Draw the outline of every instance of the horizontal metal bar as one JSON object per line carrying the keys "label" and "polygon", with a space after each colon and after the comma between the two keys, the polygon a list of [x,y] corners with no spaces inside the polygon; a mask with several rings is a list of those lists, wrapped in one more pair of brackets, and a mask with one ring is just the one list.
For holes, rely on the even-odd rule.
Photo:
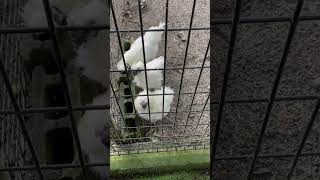
{"label": "horizontal metal bar", "polygon": [[[76,168],[81,168],[81,165],[79,164],[63,164],[59,165],[40,165],[40,169],[43,170],[55,170],[59,169]],[[7,171],[31,171],[36,170],[37,167],[35,166],[24,166],[22,167],[16,167],[0,168],[0,172]],[[106,167],[110,166],[110,163],[85,163],[84,166],[87,167],[107,166]]]}
{"label": "horizontal metal bar", "polygon": [[[271,158],[290,158],[295,157],[295,154],[291,153],[289,154],[264,154],[258,155],[258,158],[262,159]],[[241,160],[245,159],[249,160],[253,158],[252,155],[241,155],[237,156],[224,156],[216,157],[215,161],[216,160]],[[320,152],[317,152],[313,153],[304,153],[299,156],[302,156],[306,157],[311,156],[320,156]]]}
{"label": "horizontal metal bar", "polygon": [[[115,141],[124,140],[137,140],[148,139],[152,139],[152,137],[141,137],[137,138],[125,138],[111,139]],[[164,136],[158,137],[162,139],[164,138],[169,139],[173,139],[179,137],[189,137],[190,136],[181,135],[176,135],[172,136]],[[197,134],[193,136],[198,136],[199,137],[204,135],[202,134]],[[208,137],[207,141],[209,141],[209,133],[208,136],[206,137]],[[175,143],[179,143],[179,141],[175,141]],[[192,136],[193,135],[190,135],[191,138]],[[202,140],[205,141],[205,140],[206,139]],[[144,144],[143,146],[145,146]]]}
{"label": "horizontal metal bar", "polygon": [[[165,111],[164,113],[172,114],[176,114],[177,112],[173,111]],[[186,113],[189,112],[189,110],[182,110],[178,112],[179,113],[184,113],[182,112]],[[152,114],[162,114],[162,112],[150,112],[151,115]],[[123,115],[136,115],[134,114],[136,113],[123,113]],[[120,116],[120,114],[117,114],[114,113],[110,114],[110,116]],[[200,110],[193,110],[195,111],[191,111],[192,112],[203,112]],[[139,113],[137,112],[136,114],[149,114],[149,113]],[[209,110],[203,110],[206,111],[211,111]]]}
{"label": "horizontal metal bar", "polygon": [[[164,94],[149,94],[149,96],[159,96],[166,95],[164,96],[169,95],[178,95],[178,93],[166,93]],[[142,95],[138,95],[140,94],[136,95],[127,95],[117,96],[117,98],[133,97],[143,96],[147,96],[146,94]],[[192,95],[195,93],[193,92],[187,92],[183,93],[179,93],[182,95]],[[195,94],[209,94],[209,92],[198,92]],[[114,96],[109,97],[112,98],[114,98]]]}
{"label": "horizontal metal bar", "polygon": [[[24,114],[38,113],[55,112],[75,111],[95,110],[105,110],[110,109],[110,106],[108,105],[89,105],[85,106],[75,106],[70,109],[67,107],[53,107],[41,108],[37,108],[23,109],[22,112]],[[15,114],[16,113],[12,110],[0,110],[0,115],[13,114]]]}
{"label": "horizontal metal bar", "polygon": [[183,124],[176,124],[175,126],[171,125],[155,125],[147,126],[131,127],[120,127],[116,129],[132,129],[147,128],[168,128],[173,127],[171,128],[177,127],[181,127],[194,126],[199,125],[197,126],[202,126],[209,125],[209,123],[203,123],[199,124],[187,124],[189,125]]}
{"label": "horizontal metal bar", "polygon": [[[26,33],[47,32],[49,31],[47,27],[37,27],[33,28],[27,27],[14,27],[14,25],[6,25],[5,27],[1,26],[0,29],[0,33],[5,34]],[[252,23],[285,22],[290,22],[293,18],[284,16],[285,17],[246,17],[240,18],[239,24],[240,23]],[[92,25],[90,26],[56,26],[56,30],[59,31],[76,31],[97,30],[105,30],[109,28],[108,25]],[[232,23],[232,19],[230,18],[218,18],[211,20],[214,24],[230,24]],[[298,21],[303,21],[320,20],[320,15],[316,15],[312,16],[301,16]],[[166,30],[171,31],[187,31],[190,29],[188,28],[169,28]],[[139,32],[141,31],[137,29],[129,30],[122,29],[124,30],[119,30],[118,32],[124,33],[135,32]],[[210,28],[208,27],[194,27],[190,30],[194,31],[197,30],[210,30]],[[154,31],[163,31],[165,30],[161,30],[153,29],[155,30],[144,29],[143,32]],[[116,29],[112,29],[111,28],[110,33],[116,33]]]}
{"label": "horizontal metal bar", "polygon": [[[282,17],[248,17],[240,18],[239,22],[240,24],[251,23],[261,23],[284,22],[288,22],[292,21],[292,17],[284,16]],[[216,18],[212,20],[211,20],[214,25],[223,24],[230,24],[232,23],[232,19],[230,18]],[[316,15],[312,16],[301,16],[297,19],[300,21],[307,21],[316,20],[320,20],[320,15]]]}
{"label": "horizontal metal bar", "polygon": [[[114,153],[110,155],[112,156],[127,155],[139,154],[143,154],[158,153],[163,153],[167,152],[180,150],[181,151],[195,150],[208,149],[209,146],[204,145],[198,146],[190,146],[186,147],[183,145],[177,145],[173,147],[168,147],[164,148],[154,147],[150,149],[144,150],[145,151],[140,150],[135,152],[136,151],[129,151],[131,150],[124,152],[126,151],[122,151],[112,152]],[[174,150],[170,150],[169,148],[174,148]],[[162,150],[165,149],[167,150]]]}
{"label": "horizontal metal bar", "polygon": [[[54,112],[61,112],[68,111],[70,110],[66,107],[50,107],[46,108],[36,108],[24,109],[23,108],[22,113],[27,114],[37,113]],[[312,100],[316,100],[320,97],[318,96],[290,96],[286,97],[279,97],[275,99],[276,102],[287,101],[299,101]],[[230,103],[228,104],[237,103],[267,103],[269,99],[265,98],[246,98],[248,99],[242,98],[244,99],[234,99],[226,100],[225,103]],[[90,105],[86,106],[73,106],[73,108],[69,111],[76,111],[95,110],[101,110],[110,109],[110,106],[106,105]],[[0,110],[0,115],[4,115],[15,114],[15,110]],[[216,105],[220,103],[217,101],[212,101],[211,104]],[[176,94],[171,94],[168,93],[164,95],[174,95]],[[183,94],[194,94],[192,93],[180,93]],[[164,112],[167,113],[175,113],[173,112]],[[202,92],[207,94],[210,92]],[[180,111],[183,112],[189,112],[187,111]],[[156,115],[159,112],[155,112]],[[114,113],[113,116],[117,116]],[[109,98],[114,98],[113,96]],[[159,95],[163,95],[161,94],[156,94]],[[140,96],[144,96],[146,95],[142,95]],[[199,111],[195,111],[193,112],[197,112]],[[142,113],[140,114],[144,114],[146,113]],[[128,96],[123,96],[126,97]]]}
{"label": "horizontal metal bar", "polygon": [[[33,27],[35,28],[27,27],[14,27],[11,25],[3,27],[2,25],[0,28],[0,33],[4,34],[8,34],[27,33],[32,33],[47,32],[50,30],[46,27]],[[92,31],[107,30],[109,26],[105,25],[92,25],[88,26],[57,26],[55,27],[57,31]],[[141,31],[137,29],[134,29],[130,30],[119,30],[118,32],[121,33],[130,33],[128,32],[135,33],[139,32]],[[190,30],[187,28],[168,28],[168,31],[185,31]],[[196,31],[196,30],[200,31],[205,30],[210,30],[210,28],[208,27],[195,27],[191,29]],[[143,32],[154,31],[165,31],[162,29],[144,29]],[[117,32],[115,29],[111,29],[109,33],[115,33]]]}
{"label": "horizontal metal bar", "polygon": [[[170,68],[166,67],[165,70],[180,70],[184,68],[182,67],[176,67]],[[194,67],[186,67],[183,69],[199,69],[199,70],[203,68],[200,66],[196,66]],[[146,71],[151,71],[160,70],[164,70],[164,68],[159,68],[157,69],[147,69]],[[112,69],[114,70],[110,70],[110,72],[125,72],[121,70]],[[145,71],[144,69],[139,69],[137,70],[130,70],[133,72]],[[208,69],[211,67],[209,66],[204,66],[203,69]]]}

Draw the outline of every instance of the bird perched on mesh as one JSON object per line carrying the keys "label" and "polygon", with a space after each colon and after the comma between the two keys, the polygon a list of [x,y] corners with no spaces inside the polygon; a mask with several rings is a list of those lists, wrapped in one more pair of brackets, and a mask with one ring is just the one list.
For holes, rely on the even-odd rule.
{"label": "bird perched on mesh", "polygon": [[107,63],[108,57],[107,48],[109,43],[106,39],[107,35],[105,32],[101,31],[100,30],[96,37],[90,36],[86,42],[81,45],[77,51],[77,55],[74,60],[74,63],[78,66],[83,69],[81,73],[90,79],[100,83],[101,84],[106,87],[107,87],[107,82],[106,75],[108,67],[108,61]]}
{"label": "bird perched on mesh", "polygon": [[[84,151],[88,158],[88,163],[104,163],[108,162],[109,150],[109,129],[107,121],[108,111],[104,110],[87,110],[84,114],[79,121],[77,128],[80,142],[82,150]],[[105,179],[108,177],[107,168],[104,166],[98,166],[94,167],[90,167],[90,170],[100,178]],[[108,104],[108,99],[109,93],[105,93],[99,95],[93,99],[91,105],[104,105]],[[76,177],[81,172],[78,170],[64,170],[62,177]],[[78,162],[78,155],[75,155],[74,163]]]}
{"label": "bird perched on mesh", "polygon": [[[157,57],[162,37],[163,31],[149,31],[144,34],[143,39],[144,37],[145,58],[146,62],[156,58]],[[125,62],[127,67],[131,67],[132,65],[137,63],[141,61],[142,62],[144,61],[143,52],[142,39],[143,38],[139,37],[132,43],[130,48],[126,53],[125,51],[124,56]],[[117,64],[117,69],[122,71],[126,69],[122,58]],[[165,25],[165,23],[161,22],[158,26],[150,27],[149,30],[162,29],[164,29]]]}
{"label": "bird perched on mesh", "polygon": [[[141,91],[135,99],[134,101],[135,109],[136,109],[138,113],[144,113],[138,115],[144,119],[149,120],[153,123],[157,121],[162,119],[162,109],[165,117],[171,109],[171,105],[173,101],[174,95],[173,96],[174,90],[169,87],[164,87],[164,91],[165,95],[164,95],[163,94],[163,86],[162,88],[154,91],[148,91],[149,95],[150,112],[150,116],[151,120],[149,118],[149,109],[147,95],[147,90],[145,90]],[[164,103],[163,102],[163,96],[164,96],[164,101]],[[165,105],[163,109],[163,104]],[[160,94],[161,95],[156,95],[156,94]],[[171,95],[166,95],[166,94],[170,94]]]}
{"label": "bird perched on mesh", "polygon": [[[135,63],[137,64],[132,65],[131,70],[133,74],[134,74],[133,84],[143,89],[145,89],[147,88],[146,84],[145,71],[132,71],[133,70],[145,70],[144,63],[140,61],[141,62]],[[148,87],[150,90],[157,89],[161,88],[163,79],[162,72],[162,70],[149,70],[148,72],[147,70],[147,75]],[[146,64],[146,69],[163,69],[164,65],[164,57],[162,56],[159,57],[151,61]]]}

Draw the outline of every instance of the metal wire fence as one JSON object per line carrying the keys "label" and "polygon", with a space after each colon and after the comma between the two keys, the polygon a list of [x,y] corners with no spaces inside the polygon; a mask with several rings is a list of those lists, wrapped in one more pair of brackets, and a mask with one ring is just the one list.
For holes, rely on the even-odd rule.
{"label": "metal wire fence", "polygon": [[[319,110],[319,96],[303,96],[281,97],[276,96],[277,92],[287,59],[296,29],[299,21],[304,21],[319,20],[319,16],[299,16],[304,2],[303,0],[298,0],[292,17],[242,18],[240,17],[241,9],[241,0],[237,0],[233,12],[233,19],[211,19],[211,26],[215,26],[221,24],[231,24],[232,28],[231,27],[228,53],[225,67],[223,81],[219,99],[217,102],[211,101],[211,106],[218,105],[218,113],[216,114],[211,113],[212,119],[210,124],[211,128],[210,136],[211,138],[210,170],[212,178],[218,178],[215,172],[215,167],[220,164],[221,160],[247,160],[250,164],[248,172],[245,178],[248,179],[253,179],[253,175],[258,159],[264,159],[269,158],[274,159],[289,158],[293,159],[288,169],[286,179],[292,179],[299,158],[302,157],[309,156],[313,157],[318,155],[318,153],[301,153],[304,147]],[[284,46],[281,59],[277,71],[270,96],[264,99],[255,98],[249,99],[226,99],[228,80],[231,70],[234,53],[234,50],[239,24],[262,23],[267,23],[269,22],[289,22],[290,26]],[[281,154],[262,154],[260,153],[265,133],[269,122],[272,109],[275,103],[281,101],[285,102],[296,101],[300,101],[302,100],[317,101],[312,114],[295,153]],[[221,134],[223,118],[226,105],[231,103],[233,104],[250,103],[256,103],[258,102],[265,103],[267,106],[264,116],[262,125],[259,132],[253,154],[251,155],[220,157],[217,154],[217,147],[219,147],[218,139]],[[214,46],[214,42],[210,45]],[[215,117],[217,118],[215,122]]]}
{"label": "metal wire fence", "polygon": [[[164,57],[164,69],[152,69],[136,70],[144,72],[147,82],[148,78],[146,75],[148,71],[163,70],[163,87],[168,86],[172,86],[173,84],[168,83],[168,77],[171,72],[181,70],[181,76],[176,80],[178,85],[175,89],[176,93],[165,93],[164,88],[162,93],[154,94],[139,95],[132,93],[129,95],[122,95],[115,91],[116,82],[111,85],[112,92],[111,101],[116,100],[112,104],[117,107],[111,110],[111,115],[116,125],[125,120],[127,116],[134,116],[138,117],[139,115],[148,114],[149,118],[153,114],[158,114],[162,116],[162,120],[158,123],[152,124],[141,124],[134,126],[128,126],[126,123],[115,127],[115,131],[122,129],[136,130],[147,129],[148,132],[152,132],[139,137],[122,137],[113,139],[117,141],[132,141],[135,143],[114,144],[115,149],[111,149],[111,155],[119,155],[136,154],[184,150],[205,149],[209,148],[209,119],[203,115],[209,115],[209,93],[208,89],[199,88],[202,78],[209,79],[209,74],[204,74],[203,71],[208,71],[210,67],[208,64],[209,52],[209,38],[204,50],[201,50],[201,66],[187,66],[187,62],[193,60],[188,57],[190,45],[192,42],[191,37],[193,32],[198,32],[208,35],[210,27],[196,27],[193,23],[197,1],[185,2],[185,5],[189,5],[192,8],[187,10],[191,17],[187,19],[188,24],[188,28],[173,28],[168,26],[169,22],[170,1],[166,0],[164,4],[164,14],[166,16],[161,18],[166,25],[164,30],[158,29],[145,29],[142,16],[141,1],[133,2],[133,6],[137,6],[138,16],[138,23],[141,29],[125,30],[119,29],[118,21],[121,17],[117,15],[112,4],[111,7],[112,19],[115,29],[110,31],[111,35],[115,34],[116,44],[120,45],[119,57],[124,59],[124,50],[122,46],[123,42],[121,34],[131,36],[138,32],[141,37],[143,37],[143,32],[158,31],[164,31],[164,35],[163,51],[160,55]],[[125,112],[118,101],[124,98],[132,99],[132,101],[139,96],[147,96],[147,98],[154,96],[160,96],[164,99],[167,95],[172,95],[176,98],[169,112],[164,111],[164,106],[160,112],[152,112],[148,109],[149,113],[135,112]],[[173,39],[168,38],[168,33],[177,33],[183,31],[187,32],[182,59],[181,66],[176,67],[168,65],[172,54],[168,55],[168,42]],[[189,81],[185,79],[186,71],[197,71],[198,71],[191,91],[183,92],[183,81]],[[195,100],[197,95],[202,95],[205,97],[200,108],[195,108]],[[129,79],[130,71],[125,64],[125,76],[129,81],[129,91],[133,92],[131,88]],[[114,78],[116,75],[122,72],[112,68],[110,72]],[[183,114],[185,115],[183,122],[176,119]],[[180,102],[184,96],[189,96],[188,101]],[[185,109],[181,105],[185,103],[189,104]],[[196,119],[189,120],[197,113]],[[168,117],[163,117],[166,112]],[[204,127],[201,131],[198,127]],[[152,134],[155,130],[157,135]],[[171,121],[164,121],[169,118]],[[120,58],[115,57],[116,61]],[[206,132],[202,132],[205,128]]]}
{"label": "metal wire fence", "polygon": [[[96,25],[79,27],[59,26],[54,23],[52,11],[48,0],[43,0],[43,4],[48,27],[25,27],[17,26],[19,20],[18,11],[22,6],[24,2],[20,1],[9,1],[5,0],[0,6],[6,10],[1,9],[1,26],[0,30],[1,38],[1,58],[0,69],[2,78],[1,103],[2,107],[0,111],[1,117],[1,157],[8,161],[7,168],[1,167],[0,171],[18,172],[18,174],[11,177],[15,179],[24,179],[22,172],[29,171],[36,171],[40,180],[45,178],[46,171],[67,168],[81,168],[85,180],[87,175],[86,167],[99,166],[109,166],[109,163],[101,163],[89,164],[85,162],[78,135],[75,112],[90,110],[102,110],[111,109],[111,134],[115,133],[117,136],[111,138],[110,155],[117,155],[156,152],[171,151],[194,149],[209,148],[209,123],[201,120],[209,111],[208,105],[209,101],[208,91],[199,92],[199,88],[200,80],[204,70],[209,70],[209,66],[205,64],[208,60],[209,50],[209,42],[206,43],[206,47],[203,51],[201,66],[193,66],[187,67],[187,63],[190,42],[192,32],[199,31],[204,31],[208,32],[209,27],[193,27],[193,21],[195,10],[196,0],[193,1],[189,26],[186,28],[172,28],[168,27],[168,22],[169,0],[166,1],[165,30],[145,30],[143,24],[141,4],[140,0],[138,0],[136,4],[138,8],[140,29],[119,29],[113,3],[109,1],[111,8],[111,18],[115,28],[110,30],[110,33],[116,35],[118,41],[117,45],[120,50],[120,55],[124,58],[124,51],[122,47],[122,40],[121,33],[132,33],[139,32],[142,37],[145,32],[152,31],[164,31],[164,58],[165,63],[163,71],[164,86],[166,86],[167,72],[182,70],[178,93],[170,94],[157,94],[151,95],[147,94],[148,98],[155,95],[173,95],[178,97],[175,109],[169,112],[149,112],[149,118],[152,113],[161,114],[164,118],[164,113],[173,114],[173,124],[164,124],[162,120],[160,125],[147,125],[143,124],[135,127],[124,125],[116,126],[128,115],[139,115],[136,111],[129,113],[123,112],[121,105],[121,99],[128,97],[122,96],[116,90],[115,84],[110,83],[110,89],[112,90],[111,101],[111,107],[108,105],[101,105],[81,106],[72,104],[70,88],[67,80],[66,73],[63,66],[63,58],[59,42],[59,32],[70,32],[88,30],[92,31],[107,30],[110,28],[108,23],[104,25]],[[30,98],[31,81],[26,74],[23,65],[23,61],[18,51],[22,49],[19,37],[33,33],[49,33],[52,49],[55,56],[55,61],[66,101],[66,106],[60,107],[33,107],[30,105],[31,97]],[[47,112],[68,112],[69,119],[78,157],[79,157],[79,164],[45,164],[40,160],[35,148],[36,141],[32,139],[28,127],[28,118],[35,114],[49,113]],[[168,57],[167,52],[168,32],[179,32],[184,31],[188,32],[186,43],[186,47],[183,60],[183,65],[180,67],[170,67],[166,64]],[[158,128],[162,132],[158,142],[150,141],[153,135],[147,135],[143,137],[123,138],[121,131],[124,129],[142,129],[144,128]],[[193,92],[182,92],[183,86],[184,76],[187,70],[200,70]],[[193,109],[194,104],[197,94],[206,95],[206,100],[197,111]],[[182,110],[181,105],[181,97],[188,95],[192,97],[187,110]],[[177,121],[177,117],[181,113],[187,113],[186,121],[182,123]],[[122,73],[119,70],[111,69],[109,73]],[[200,114],[197,120],[189,120],[196,114]],[[203,133],[198,130],[200,126],[207,127]],[[129,73],[127,67],[125,67],[125,76],[129,78]],[[163,130],[171,130],[174,134],[165,134]],[[183,128],[182,134],[177,133],[179,127]],[[133,94],[129,98],[133,99],[138,96]],[[12,152],[16,152],[15,157],[11,157]],[[157,69],[146,69],[145,74],[149,71]],[[131,142],[125,144],[123,140]],[[144,49],[144,62],[146,62]],[[187,133],[190,127],[192,131]],[[110,78],[110,82],[114,80]]]}
{"label": "metal wire fence", "polygon": [[[201,66],[187,66],[188,55],[192,33],[198,31],[209,31],[210,27],[193,27],[193,21],[197,0],[193,1],[188,28],[172,28],[168,27],[169,0],[165,2],[165,30],[148,30],[144,29],[142,16],[141,1],[137,0],[138,16],[140,28],[131,30],[119,29],[116,13],[112,2],[110,3],[111,17],[114,27],[110,31],[111,35],[115,35],[120,52],[120,57],[124,58],[121,33],[139,33],[143,37],[143,32],[154,31],[164,31],[164,53],[165,65],[163,69],[151,69],[143,70],[148,82],[147,71],[156,70],[163,70],[164,87],[166,83],[167,75],[169,71],[181,70],[181,76],[178,85],[178,93],[168,94],[163,93],[158,95],[174,95],[177,99],[174,109],[169,112],[148,112],[148,116],[154,113],[161,114],[164,118],[164,113],[172,114],[173,121],[167,125],[162,120],[160,125],[145,125],[129,126],[121,123],[127,115],[138,115],[138,112],[128,113],[122,111],[121,99],[129,97],[133,101],[136,96],[130,86],[131,96],[118,95],[116,84],[111,83],[111,105],[74,106],[70,98],[70,93],[63,66],[63,60],[59,44],[57,32],[68,31],[94,30],[96,31],[110,29],[109,24],[102,25],[79,27],[56,26],[53,21],[52,14],[48,0],[43,0],[48,23],[48,27],[30,28],[10,26],[17,24],[18,16],[11,15],[18,13],[17,8],[22,6],[22,1],[6,1],[1,4],[1,26],[0,30],[1,40],[1,52],[0,71],[2,76],[0,97],[1,103],[1,151],[0,158],[4,158],[9,168],[1,168],[0,171],[12,171],[36,170],[40,179],[44,179],[43,171],[50,169],[73,168],[81,168],[84,175],[87,175],[85,167],[92,166],[109,166],[109,163],[95,164],[89,164],[85,163],[76,126],[76,122],[73,112],[88,110],[102,110],[111,109],[111,134],[115,133],[110,146],[110,155],[118,155],[133,154],[194,149],[211,148],[210,158],[211,162],[210,171],[214,178],[214,163],[221,160],[252,160],[247,179],[251,179],[256,162],[260,158],[277,158],[288,157],[293,158],[287,178],[291,179],[300,156],[319,156],[319,153],[301,153],[319,110],[320,105],[318,96],[277,97],[276,95],[295,31],[299,21],[320,20],[320,16],[300,16],[303,0],[298,1],[293,17],[244,18],[240,18],[241,0],[236,0],[233,19],[211,19],[211,26],[226,24],[232,25],[230,40],[220,99],[216,101],[210,100],[210,92],[206,91],[200,92],[198,88],[201,83],[202,74],[203,70],[210,70],[210,66],[206,65],[210,48],[215,42],[205,42],[206,47],[203,51],[203,58]],[[266,98],[226,99],[227,85],[232,63],[233,53],[239,24],[250,23],[265,23],[268,22],[291,22],[285,46],[270,97]],[[54,52],[67,102],[66,107],[51,107],[31,108],[28,102],[29,80],[25,77],[19,54],[20,41],[16,34],[31,33],[46,32],[50,35]],[[47,165],[41,164],[33,147],[34,143],[30,137],[26,124],[28,114],[51,112],[65,112],[69,112],[70,123],[80,162],[79,164]],[[292,154],[266,154],[260,155],[261,146],[272,108],[275,102],[286,101],[297,101],[299,100],[316,100],[317,102],[297,151]],[[231,156],[220,156],[216,154],[225,104],[253,103],[257,102],[266,103],[267,107],[253,155]],[[167,51],[168,33],[186,31],[187,35],[182,67],[168,67],[167,60],[169,59]],[[145,128],[154,128],[159,129],[160,135],[157,141],[153,141],[153,136],[135,137],[123,138],[121,131],[125,129],[143,129]],[[196,80],[193,92],[182,92],[184,77],[187,70],[200,70]],[[200,94],[205,95],[202,106],[199,110],[193,110],[195,97]],[[185,111],[181,109],[181,96],[190,95],[189,105]],[[203,116],[210,113],[211,117],[217,117],[217,121],[206,122],[202,120]],[[186,113],[185,122],[176,121],[180,113]],[[218,105],[218,114],[213,114],[208,105],[213,106]],[[22,172],[14,175],[15,179],[24,179]],[[130,73],[125,64],[125,76],[128,80]],[[199,114],[198,118],[190,121],[192,114]],[[122,71],[111,69],[109,73],[121,73]],[[163,133],[169,129],[172,133]],[[144,64],[146,64],[144,49]],[[199,131],[199,126],[205,127]],[[148,99],[153,95],[147,94]],[[31,159],[33,163],[26,163]],[[124,140],[131,142],[126,144]]]}

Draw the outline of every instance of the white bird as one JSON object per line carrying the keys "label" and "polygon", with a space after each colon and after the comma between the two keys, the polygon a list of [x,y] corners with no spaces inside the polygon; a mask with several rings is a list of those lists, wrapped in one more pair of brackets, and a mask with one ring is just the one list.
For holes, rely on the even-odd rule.
{"label": "white bird", "polygon": [[[107,124],[108,110],[87,110],[84,114],[79,121],[77,128],[81,147],[84,152],[88,157],[88,163],[104,163],[108,162],[109,148],[106,144],[108,143],[109,139],[108,133],[109,133]],[[108,176],[108,168],[105,166],[97,166],[89,168],[91,171],[103,179],[106,179]],[[93,99],[92,105],[104,105],[109,104],[107,100],[108,100],[109,93],[105,93],[99,95]],[[71,170],[65,169],[67,170],[63,170],[63,174],[62,177],[77,177],[80,173],[80,169],[69,169]],[[75,155],[74,163],[78,162],[78,155]]]}
{"label": "white bird", "polygon": [[[44,7],[43,2],[43,0],[28,0],[24,7],[23,8],[21,14],[24,25],[30,27],[45,27],[48,25]],[[61,13],[65,15],[69,13],[74,6],[76,4],[80,2],[82,0],[50,0],[49,2],[51,7],[55,7],[56,8],[52,10],[57,10]],[[54,11],[53,14],[55,16],[56,11]]]}
{"label": "white bird", "polygon": [[106,87],[107,85],[107,78],[106,74],[108,69],[108,55],[107,51],[108,43],[110,43],[106,40],[107,34],[108,33],[101,31],[100,30],[96,37],[90,36],[88,40],[80,46],[78,50],[77,51],[77,55],[74,60],[75,64],[81,68],[83,68],[82,74],[92,80],[94,80],[100,83]]}
{"label": "white bird", "polygon": [[[171,105],[173,101],[174,95],[173,96],[174,91],[169,87],[164,87],[165,89],[165,94],[171,94],[169,95],[164,95],[164,109],[162,108],[163,106],[163,86],[162,88],[154,91],[148,91],[149,95],[150,111],[151,122],[154,123],[157,121],[162,119],[162,109],[165,113],[164,114],[165,117],[171,109]],[[138,115],[144,119],[149,120],[149,109],[147,96],[147,90],[142,90],[135,99],[134,102],[135,108],[138,113],[147,113],[145,114],[140,114]],[[155,95],[156,94],[161,94],[159,95]],[[145,96],[140,96],[140,95],[144,95]],[[154,95],[154,96],[150,96],[150,95]]]}
{"label": "white bird", "polygon": [[[150,70],[146,72],[148,73],[147,74],[148,88],[151,89],[159,89],[162,85],[163,78],[162,74],[162,70]],[[146,89],[146,84],[145,71],[136,71],[134,78],[132,82],[133,82],[133,84],[143,89]],[[146,66],[147,69],[163,69],[164,65],[164,57],[162,56],[159,57],[147,63]],[[141,62],[135,63],[137,64],[132,65],[131,70],[145,70],[144,63],[140,61]]]}
{"label": "white bird", "polygon": [[100,0],[90,0],[92,1],[79,3],[68,13],[67,18],[68,25],[77,26],[85,25],[100,24],[106,24],[108,19],[107,20],[107,15],[108,9],[105,3]]}
{"label": "white bird", "polygon": [[[149,31],[144,34],[144,36],[145,58],[146,62],[147,62],[157,57],[162,37],[163,31]],[[130,67],[134,64],[135,64],[141,61],[142,63],[144,60],[143,54],[142,37],[138,37],[132,44],[129,50],[126,52],[124,54],[125,63]],[[118,71],[119,70],[125,70],[123,59],[121,57],[121,59],[117,64]],[[165,25],[166,24],[162,22],[157,26],[151,27],[149,28],[150,30],[155,29],[164,29]]]}
{"label": "white bird", "polygon": [[[108,134],[107,123],[108,111],[104,110],[89,110],[85,112],[85,113],[79,121],[78,128],[79,139],[80,139],[82,149],[88,154],[89,159],[89,163],[100,163],[107,162],[109,148],[105,146],[102,142],[108,140],[107,132]],[[108,104],[108,93],[97,96],[93,100],[92,105],[103,105]],[[106,170],[107,172],[107,168],[102,166],[97,167],[93,167],[92,170],[97,173],[102,177],[107,177]]]}

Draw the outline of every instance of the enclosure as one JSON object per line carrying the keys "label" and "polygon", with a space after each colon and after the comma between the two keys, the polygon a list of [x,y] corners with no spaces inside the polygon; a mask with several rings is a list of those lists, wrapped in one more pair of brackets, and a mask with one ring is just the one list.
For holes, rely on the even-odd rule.
{"label": "enclosure", "polygon": [[[201,178],[208,179],[210,174],[212,179],[319,179],[319,132],[318,128],[319,90],[309,85],[311,80],[319,77],[319,2],[314,0],[282,0],[278,1],[244,0],[165,0],[138,0],[104,1],[110,12],[106,13],[105,23],[81,26],[72,26],[55,22],[58,11],[49,5],[48,0],[42,0],[44,8],[42,14],[46,22],[44,26],[25,26],[21,17],[21,10],[28,0],[2,0],[0,4],[0,70],[1,76],[0,109],[0,163],[1,178],[7,176],[13,179],[59,179],[64,169],[71,170],[75,169],[82,173],[80,179],[100,178],[91,172],[91,168],[103,166],[110,167],[112,179],[149,179],[165,172],[171,174],[167,179],[181,178],[186,179]],[[161,120],[152,123],[142,118],[143,113],[137,112],[133,103],[141,90],[132,84],[132,72],[128,66],[124,71],[117,69],[116,65],[124,56],[134,41],[145,33],[163,31],[158,56],[164,56],[163,85],[172,88],[174,93],[147,94],[148,106],[152,96],[174,96],[170,111],[148,112],[147,115],[158,114],[162,116]],[[110,131],[109,154],[100,162],[89,162],[77,129],[79,122],[87,111],[97,113],[104,110],[106,123]],[[105,72],[105,84],[91,80],[73,63],[65,63],[74,60],[86,34],[81,32],[90,32],[94,36],[101,31],[105,38],[105,65],[110,66],[110,70]],[[103,104],[92,103],[99,94],[110,94]],[[163,29],[148,30],[151,26],[156,26],[162,21],[167,26]],[[159,69],[138,70],[146,75],[150,71]],[[189,174],[175,172],[196,170]],[[79,158],[79,162],[73,163],[74,158]],[[142,60],[146,63],[145,51]]]}
{"label": "enclosure", "polygon": [[[87,163],[86,154],[81,148],[81,140],[78,136],[77,125],[85,112],[110,109],[110,153],[111,159],[122,156],[120,160],[115,158],[114,167],[118,164],[123,168],[122,159],[131,158],[136,154],[156,154],[165,153],[167,160],[160,158],[170,164],[168,157],[190,157],[185,163],[193,163],[192,153],[204,157],[197,163],[208,166],[209,131],[209,1],[174,1],[170,2],[154,1],[115,1],[110,4],[110,17],[106,17],[106,24],[97,24],[89,26],[67,26],[57,23],[57,10],[47,1],[43,1],[44,8],[42,13],[47,23],[38,27],[26,26],[27,20],[21,16],[20,10],[24,8],[29,1],[1,1],[2,12],[1,19],[2,67],[3,86],[1,100],[3,100],[1,133],[2,157],[6,163],[1,171],[10,170],[9,177],[16,179],[45,178],[49,177],[56,178],[60,177],[63,169],[78,169],[83,173],[81,177],[90,178],[90,167],[97,166],[109,166],[106,156],[106,163],[97,162]],[[127,78],[131,75],[126,69],[125,73],[116,69],[115,63],[121,59],[128,43],[132,43],[137,37],[148,31],[149,27],[158,25],[161,21],[166,24],[158,54],[165,57],[165,66],[163,70],[164,86],[170,86],[174,91],[174,99],[169,112],[154,112],[163,115],[164,119],[153,124],[141,119],[129,100],[136,98]],[[108,18],[110,18],[110,44],[105,47],[111,46],[110,59],[110,76],[105,76],[105,82],[111,82],[109,89],[81,74],[82,70],[77,68],[71,61],[76,56],[74,52],[81,44],[78,32],[89,31],[93,33],[103,31],[108,36]],[[92,100],[101,93],[110,93],[110,104],[107,99],[104,104],[91,104]],[[170,163],[175,170],[179,159]],[[183,4],[186,11],[176,12]],[[78,156],[79,160],[78,164],[74,164],[72,160]],[[16,152],[16,157],[7,156],[12,151]],[[156,162],[154,167],[144,167],[144,169],[158,168]],[[186,150],[194,150],[191,154]],[[186,154],[169,152],[181,152]],[[122,85],[117,82],[122,81]]]}

